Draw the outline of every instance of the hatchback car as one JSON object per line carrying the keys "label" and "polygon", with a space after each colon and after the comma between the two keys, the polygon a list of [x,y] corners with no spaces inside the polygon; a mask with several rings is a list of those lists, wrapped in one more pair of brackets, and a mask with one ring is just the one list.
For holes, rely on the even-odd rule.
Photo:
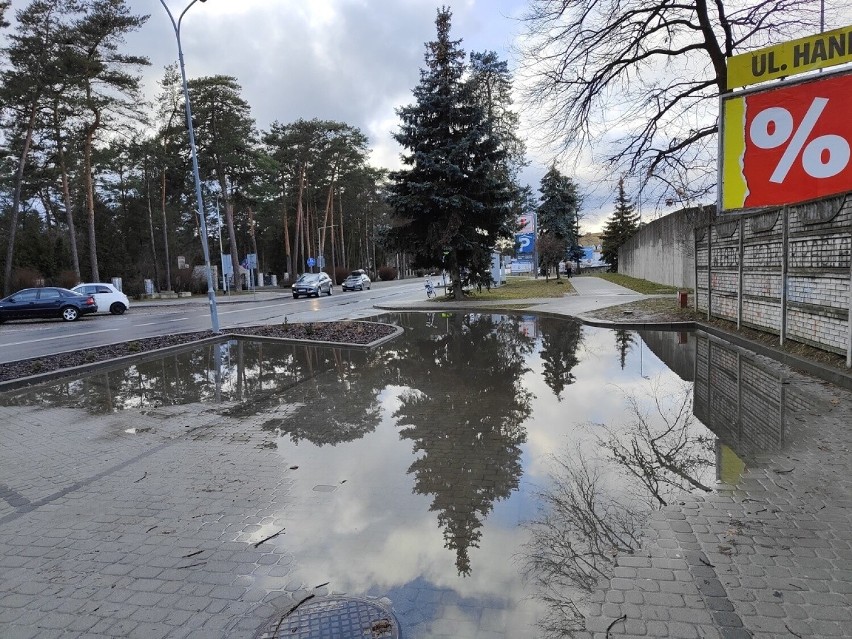
{"label": "hatchback car", "polygon": [[371,289],[371,280],[363,269],[357,269],[359,270],[352,271],[349,276],[345,279],[342,285],[342,291]]}
{"label": "hatchback car", "polygon": [[99,309],[103,311],[109,310],[109,312],[115,315],[121,315],[129,308],[130,304],[129,299],[126,295],[111,284],[101,283],[84,283],[73,287],[72,291],[86,295],[92,295],[95,299]]}
{"label": "hatchback car", "polygon": [[35,288],[23,289],[5,298],[0,301],[0,322],[17,319],[60,318],[66,321],[75,321],[82,315],[98,312],[98,308],[95,298],[90,295],[83,295],[67,289],[54,287]]}
{"label": "hatchback car", "polygon": [[319,297],[320,293],[324,292],[330,296],[333,291],[333,285],[330,276],[323,272],[318,273],[307,273],[300,276],[293,285],[292,290],[293,298],[297,298],[302,295]]}

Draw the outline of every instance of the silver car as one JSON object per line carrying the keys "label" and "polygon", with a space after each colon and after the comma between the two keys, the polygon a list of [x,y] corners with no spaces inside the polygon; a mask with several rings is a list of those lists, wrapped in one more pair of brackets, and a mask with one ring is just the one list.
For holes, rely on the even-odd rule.
{"label": "silver car", "polygon": [[297,298],[302,295],[319,297],[320,293],[324,292],[330,296],[333,291],[333,285],[330,276],[323,272],[318,273],[307,273],[300,276],[292,286],[292,290],[293,298]]}
{"label": "silver car", "polygon": [[371,280],[363,269],[357,269],[359,270],[352,271],[342,284],[342,291],[371,289]]}

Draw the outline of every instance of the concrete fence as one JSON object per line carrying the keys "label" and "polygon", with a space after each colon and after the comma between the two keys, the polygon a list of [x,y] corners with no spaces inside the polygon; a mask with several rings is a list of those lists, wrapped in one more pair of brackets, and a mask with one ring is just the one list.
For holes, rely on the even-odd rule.
{"label": "concrete fence", "polygon": [[634,277],[681,288],[695,288],[694,231],[696,227],[708,224],[712,221],[715,213],[715,205],[682,209],[644,225],[638,232],[619,249],[619,272]]}
{"label": "concrete fence", "polygon": [[847,356],[847,366],[852,366],[852,325],[850,309],[850,290],[852,283],[852,198],[845,195],[807,203],[747,214],[727,215],[694,230],[696,309],[707,312],[707,317],[721,318],[779,335],[780,344],[792,340]]}

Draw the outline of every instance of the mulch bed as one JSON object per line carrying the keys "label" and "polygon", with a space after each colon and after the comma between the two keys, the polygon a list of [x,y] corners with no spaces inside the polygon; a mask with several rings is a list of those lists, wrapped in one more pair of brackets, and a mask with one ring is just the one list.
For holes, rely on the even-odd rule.
{"label": "mulch bed", "polygon": [[[169,335],[130,341],[82,350],[0,364],[0,383],[32,375],[50,372],[82,365],[108,361],[122,356],[135,355],[158,349],[192,343],[215,335],[211,330],[191,333]],[[232,334],[323,342],[333,342],[357,345],[365,345],[392,334],[397,328],[388,324],[349,321],[345,322],[329,322],[282,324],[234,328],[222,330],[221,336]]]}

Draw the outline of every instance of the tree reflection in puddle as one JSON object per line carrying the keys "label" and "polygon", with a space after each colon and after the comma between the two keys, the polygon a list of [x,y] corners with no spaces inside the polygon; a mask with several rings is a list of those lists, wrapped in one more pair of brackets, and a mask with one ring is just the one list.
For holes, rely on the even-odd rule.
{"label": "tree reflection in puddle", "polygon": [[554,455],[547,488],[538,492],[539,514],[526,525],[532,535],[522,551],[525,573],[547,606],[547,613],[538,623],[545,637],[558,638],[584,627],[584,604],[603,578],[611,577],[618,555],[635,553],[641,545],[642,533],[651,512],[666,506],[673,498],[692,490],[710,493],[715,465],[715,438],[692,417],[692,388],[685,383],[673,391],[665,391],[658,379],[650,381],[642,393],[621,391],[627,407],[624,423],[589,425],[596,433],[597,454],[577,448]]}

